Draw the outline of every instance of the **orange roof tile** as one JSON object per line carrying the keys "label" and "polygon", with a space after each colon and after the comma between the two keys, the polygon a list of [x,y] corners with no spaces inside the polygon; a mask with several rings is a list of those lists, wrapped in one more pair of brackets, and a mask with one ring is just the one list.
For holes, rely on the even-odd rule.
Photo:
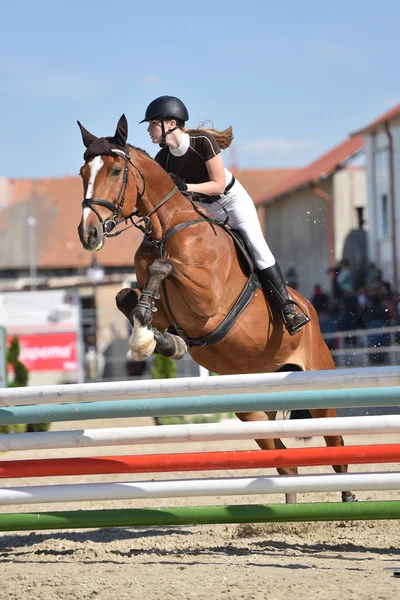
{"label": "orange roof tile", "polygon": [[[11,204],[0,210],[0,267],[8,269],[28,268],[29,262],[28,229],[26,219],[30,216],[36,217],[36,260],[38,268],[84,268],[90,265],[93,254],[83,249],[78,236],[77,229],[81,217],[82,183],[79,177],[69,177],[67,178],[31,180],[11,180]],[[96,256],[100,265],[133,268],[133,259],[135,251],[142,239],[142,233],[133,228],[116,238],[106,241],[104,248]]]}
{"label": "orange roof tile", "polygon": [[285,181],[301,169],[295,168],[278,168],[276,169],[234,169],[232,171],[237,178],[250,195],[256,205],[260,203],[268,191],[278,185]]}
{"label": "orange roof tile", "polygon": [[387,121],[395,117],[400,115],[400,104],[397,104],[391,109],[386,112],[375,120],[368,124],[364,127],[358,130],[351,135],[355,136],[360,134],[364,134],[373,130],[377,127],[384,124]]}
{"label": "orange roof tile", "polygon": [[304,168],[299,170],[291,177],[269,190],[258,202],[267,202],[289,193],[308,186],[333,173],[346,161],[358,153],[364,146],[364,139],[362,135],[358,135],[347,139],[332,149]]}
{"label": "orange roof tile", "polygon": [[[80,177],[66,177],[50,179],[17,179],[9,180],[11,188],[11,205],[0,208],[0,269],[24,269],[29,267],[29,247],[27,218],[31,216],[36,217],[36,261],[38,269],[84,268],[90,265],[93,254],[83,249],[78,236],[77,227],[81,218],[82,183]],[[95,256],[103,267],[120,267],[129,269],[133,268],[134,253],[142,240],[142,233],[134,227],[119,236],[106,241],[104,248]],[[256,203],[273,186],[295,173],[297,169],[267,169],[265,170],[236,170],[235,174]]]}

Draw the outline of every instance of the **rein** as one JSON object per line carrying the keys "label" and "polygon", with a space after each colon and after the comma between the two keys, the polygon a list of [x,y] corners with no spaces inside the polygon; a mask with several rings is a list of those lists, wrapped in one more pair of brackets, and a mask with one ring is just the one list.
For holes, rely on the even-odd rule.
{"label": "rein", "polygon": [[[141,230],[146,236],[150,237],[151,233],[151,227],[150,216],[154,213],[175,194],[178,190],[177,186],[168,194],[146,215],[134,223],[133,216],[141,216],[136,208],[128,217],[119,218],[125,202],[125,196],[129,178],[129,164],[136,170],[142,179],[143,187],[140,192],[135,178],[137,193],[137,202],[144,196],[146,185],[144,174],[132,161],[128,152],[124,152],[119,150],[112,151],[121,156],[125,159],[125,164],[122,183],[116,200],[113,202],[99,198],[85,198],[82,202],[82,207],[91,209],[96,215],[102,227],[104,237],[115,237],[119,235],[124,231],[134,226]],[[96,206],[101,206],[111,211],[113,215],[111,219],[103,219]],[[123,222],[128,223],[128,219],[133,223],[119,231],[113,231]],[[144,226],[139,224],[143,222]]]}

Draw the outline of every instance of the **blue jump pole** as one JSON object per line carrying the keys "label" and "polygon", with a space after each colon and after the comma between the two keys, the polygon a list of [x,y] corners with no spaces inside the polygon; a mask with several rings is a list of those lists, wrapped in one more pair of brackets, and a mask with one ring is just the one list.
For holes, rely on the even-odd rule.
{"label": "blue jump pole", "polygon": [[0,425],[24,423],[57,422],[113,418],[122,418],[189,415],[207,413],[241,412],[261,410],[267,411],[296,409],[325,408],[329,407],[342,408],[388,406],[400,406],[400,387],[359,388],[326,390],[311,390],[296,392],[257,393],[249,394],[239,393],[235,394],[166,398],[152,398],[132,400],[120,400],[72,403],[68,404],[44,404],[9,407],[0,407]]}

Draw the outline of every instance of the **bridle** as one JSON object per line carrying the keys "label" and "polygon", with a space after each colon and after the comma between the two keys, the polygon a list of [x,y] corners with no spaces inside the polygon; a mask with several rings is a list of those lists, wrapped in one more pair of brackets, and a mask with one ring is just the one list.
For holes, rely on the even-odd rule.
{"label": "bridle", "polygon": [[[136,203],[144,196],[146,188],[146,181],[143,173],[132,161],[128,150],[124,151],[115,149],[111,150],[125,159],[124,171],[121,186],[115,202],[111,202],[100,198],[85,198],[82,202],[82,208],[89,208],[95,213],[102,227],[104,237],[115,237],[119,235],[127,229],[134,226],[141,230],[146,236],[151,237],[151,225],[150,216],[154,213],[168,200],[178,191],[177,186],[146,215],[142,218],[137,208],[128,216],[120,218],[121,213],[125,202],[125,196],[129,178],[130,165],[137,171],[141,178],[143,186],[141,192],[135,178],[137,193]],[[106,208],[112,212],[112,218],[108,219],[104,219],[95,206],[101,206]],[[124,221],[127,226],[119,231],[113,231]],[[132,221],[134,216],[141,217],[137,222]],[[127,224],[130,219],[132,225]],[[139,224],[143,221],[144,225]]]}

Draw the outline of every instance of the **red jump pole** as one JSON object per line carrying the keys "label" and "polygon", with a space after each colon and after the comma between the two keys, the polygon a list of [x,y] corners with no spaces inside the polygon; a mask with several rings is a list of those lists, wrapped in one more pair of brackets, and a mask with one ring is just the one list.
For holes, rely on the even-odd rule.
{"label": "red jump pole", "polygon": [[0,478],[11,478],[108,474],[139,473],[242,469],[314,466],[341,464],[359,464],[400,462],[400,444],[388,444],[384,445],[361,445],[341,447],[320,447],[277,450],[257,450],[251,451],[157,454],[118,456],[106,456],[0,461]]}

